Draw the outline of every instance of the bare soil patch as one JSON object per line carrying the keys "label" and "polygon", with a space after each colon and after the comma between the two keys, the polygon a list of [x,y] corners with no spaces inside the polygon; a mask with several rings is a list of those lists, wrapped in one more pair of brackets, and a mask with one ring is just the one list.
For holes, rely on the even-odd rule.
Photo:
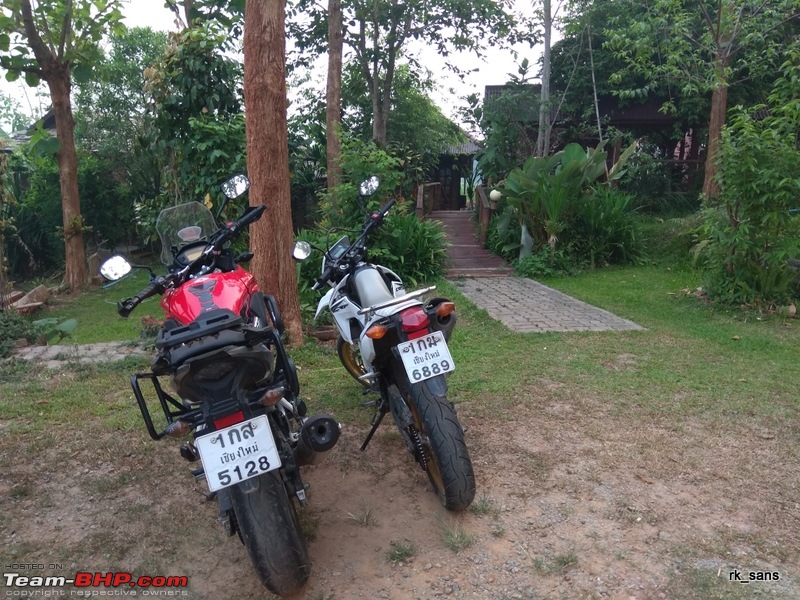
{"label": "bare soil patch", "polygon": [[[311,579],[298,599],[564,598],[677,599],[688,598],[800,598],[800,483],[798,454],[800,426],[740,416],[722,420],[691,418],[648,412],[617,412],[591,398],[570,397],[556,383],[524,391],[512,409],[492,414],[466,403],[459,405],[479,484],[474,510],[455,515],[443,510],[389,422],[384,424],[365,453],[359,451],[367,426],[345,426],[340,444],[305,475],[311,485],[309,506],[301,511],[313,562]],[[228,538],[216,523],[216,503],[204,500],[204,485],[194,483],[174,442],[151,442],[144,432],[133,436],[89,428],[83,433],[52,431],[30,438],[6,435],[12,421],[0,418],[0,538],[3,563],[63,563],[63,569],[32,573],[70,575],[75,571],[130,571],[137,575],[186,575],[189,579],[188,598],[218,600],[271,597],[260,585],[238,538]],[[740,584],[728,582],[734,572],[778,572],[779,581]],[[393,548],[412,548],[412,556],[401,562],[390,561]],[[624,358],[608,368],[626,368]]]}

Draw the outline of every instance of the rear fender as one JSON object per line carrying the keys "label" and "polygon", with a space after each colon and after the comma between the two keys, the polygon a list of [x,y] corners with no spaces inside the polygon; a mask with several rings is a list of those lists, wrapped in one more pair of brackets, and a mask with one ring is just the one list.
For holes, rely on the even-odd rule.
{"label": "rear fender", "polygon": [[419,386],[426,385],[432,394],[436,396],[446,396],[448,387],[445,375],[439,375],[420,382],[412,384],[414,386]]}

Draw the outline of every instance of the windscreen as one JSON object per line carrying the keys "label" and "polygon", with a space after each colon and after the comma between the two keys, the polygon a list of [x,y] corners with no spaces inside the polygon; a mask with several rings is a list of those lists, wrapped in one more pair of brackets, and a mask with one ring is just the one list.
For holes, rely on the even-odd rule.
{"label": "windscreen", "polygon": [[186,244],[208,239],[210,235],[216,231],[217,227],[212,214],[206,206],[198,202],[190,202],[162,210],[157,220],[156,228],[162,244],[161,255],[161,260],[166,266],[173,263],[173,254],[171,250],[174,246],[179,249]]}

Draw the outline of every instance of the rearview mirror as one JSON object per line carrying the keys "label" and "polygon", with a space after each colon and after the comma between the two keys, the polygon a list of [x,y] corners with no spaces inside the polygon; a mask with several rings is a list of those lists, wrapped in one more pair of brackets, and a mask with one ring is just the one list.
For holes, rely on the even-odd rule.
{"label": "rearview mirror", "polygon": [[359,191],[362,196],[370,196],[375,193],[378,189],[380,185],[380,181],[378,177],[373,175],[369,178],[365,180],[360,184]]}
{"label": "rearview mirror", "polygon": [[221,185],[223,193],[227,198],[232,199],[239,197],[249,189],[250,185],[249,178],[243,174],[237,174],[232,177]]}
{"label": "rearview mirror", "polygon": [[296,241],[293,248],[292,255],[293,259],[299,262],[306,260],[311,254],[312,248],[309,242],[303,241]]}
{"label": "rearview mirror", "polygon": [[121,279],[132,271],[132,266],[123,256],[115,255],[106,260],[100,267],[100,274],[106,279],[112,281],[116,281]]}

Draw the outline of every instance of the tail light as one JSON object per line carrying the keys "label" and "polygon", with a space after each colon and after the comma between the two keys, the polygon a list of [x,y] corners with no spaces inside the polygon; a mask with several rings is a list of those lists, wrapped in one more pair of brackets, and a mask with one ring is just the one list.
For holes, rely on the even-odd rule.
{"label": "tail light", "polygon": [[416,306],[406,309],[400,313],[401,321],[401,329],[406,334],[409,339],[414,339],[420,337],[428,332],[428,327],[430,322],[427,314],[421,306]]}
{"label": "tail light", "polygon": [[215,428],[218,430],[244,421],[244,416],[241,410],[237,412],[233,413],[219,418],[214,421]]}

